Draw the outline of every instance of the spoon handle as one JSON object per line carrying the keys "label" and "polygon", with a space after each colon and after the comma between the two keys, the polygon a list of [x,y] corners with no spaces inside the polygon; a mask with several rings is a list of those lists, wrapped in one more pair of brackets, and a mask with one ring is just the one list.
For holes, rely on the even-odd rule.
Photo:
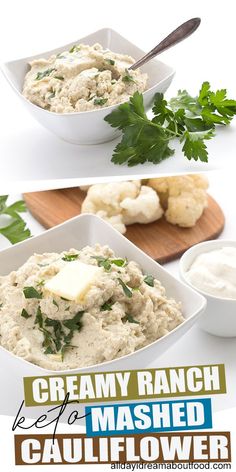
{"label": "spoon handle", "polygon": [[134,70],[140,67],[160,53],[177,44],[189,36],[197,29],[200,24],[201,20],[200,18],[192,18],[181,25],[176,29],[172,32],[155,47],[148,53],[128,68],[131,70]]}

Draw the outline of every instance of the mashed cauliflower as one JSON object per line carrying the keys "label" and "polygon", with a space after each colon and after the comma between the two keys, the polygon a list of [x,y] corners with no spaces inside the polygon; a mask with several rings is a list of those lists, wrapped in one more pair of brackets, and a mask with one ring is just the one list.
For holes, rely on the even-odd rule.
{"label": "mashed cauliflower", "polygon": [[72,47],[69,51],[64,51],[57,55],[53,55],[47,59],[42,58],[34,60],[30,63],[30,70],[26,75],[23,88],[23,95],[31,102],[47,110],[58,113],[66,113],[87,111],[98,109],[126,101],[137,91],[142,92],[146,89],[147,83],[147,74],[142,73],[138,70],[132,71],[127,70],[135,61],[132,57],[125,55],[112,52],[107,49],[104,50],[100,44],[95,44],[91,46],[80,44]]}
{"label": "mashed cauliflower", "polygon": [[[108,361],[131,353],[149,344],[168,333],[184,321],[181,311],[180,303],[168,298],[161,283],[150,275],[144,275],[137,262],[118,259],[108,246],[97,245],[93,247],[88,246],[79,251],[72,249],[67,253],[56,253],[36,254],[29,258],[22,267],[6,276],[0,277],[0,343],[3,347],[28,361],[50,370],[62,370],[83,367]],[[70,301],[53,294],[46,288],[47,282],[77,258],[82,263],[100,267],[99,274],[82,301]]]}

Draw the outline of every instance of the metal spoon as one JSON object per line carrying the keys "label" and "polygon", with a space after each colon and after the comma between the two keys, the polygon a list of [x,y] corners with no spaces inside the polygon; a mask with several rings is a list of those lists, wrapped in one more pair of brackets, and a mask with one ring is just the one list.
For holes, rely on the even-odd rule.
{"label": "metal spoon", "polygon": [[143,65],[160,53],[177,44],[189,36],[197,29],[200,24],[201,20],[200,18],[192,18],[181,25],[176,29],[172,32],[155,47],[149,52],[129,67],[129,70],[134,70]]}

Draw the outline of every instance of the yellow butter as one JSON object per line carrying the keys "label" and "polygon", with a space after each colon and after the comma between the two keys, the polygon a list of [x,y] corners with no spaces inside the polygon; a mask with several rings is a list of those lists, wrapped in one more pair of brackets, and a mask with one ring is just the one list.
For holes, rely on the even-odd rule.
{"label": "yellow butter", "polygon": [[71,301],[78,301],[82,300],[94,282],[99,273],[103,270],[96,266],[85,264],[79,261],[71,261],[66,264],[57,274],[45,283],[45,288],[53,294],[67,299]]}

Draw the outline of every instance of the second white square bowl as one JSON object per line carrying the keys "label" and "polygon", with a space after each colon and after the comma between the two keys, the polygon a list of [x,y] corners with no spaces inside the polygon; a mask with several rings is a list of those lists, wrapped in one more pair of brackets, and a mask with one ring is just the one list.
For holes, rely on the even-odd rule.
{"label": "second white square bowl", "polygon": [[[89,371],[93,372],[145,368],[155,359],[162,354],[188,331],[204,311],[206,306],[205,298],[189,287],[172,276],[160,265],[148,256],[106,222],[93,215],[84,214],[74,218],[36,237],[32,238],[0,252],[0,275],[5,275],[19,268],[33,253],[58,252],[72,248],[80,249],[87,245],[91,246],[97,243],[110,246],[117,256],[133,260],[139,263],[144,273],[152,274],[155,278],[159,279],[166,289],[167,296],[182,302],[184,322],[168,334],[149,345],[124,357],[90,367],[61,371],[59,373],[82,372]],[[0,347],[0,363],[11,369],[11,375],[18,377],[52,374],[52,371],[48,371],[25,360],[16,356]]]}

